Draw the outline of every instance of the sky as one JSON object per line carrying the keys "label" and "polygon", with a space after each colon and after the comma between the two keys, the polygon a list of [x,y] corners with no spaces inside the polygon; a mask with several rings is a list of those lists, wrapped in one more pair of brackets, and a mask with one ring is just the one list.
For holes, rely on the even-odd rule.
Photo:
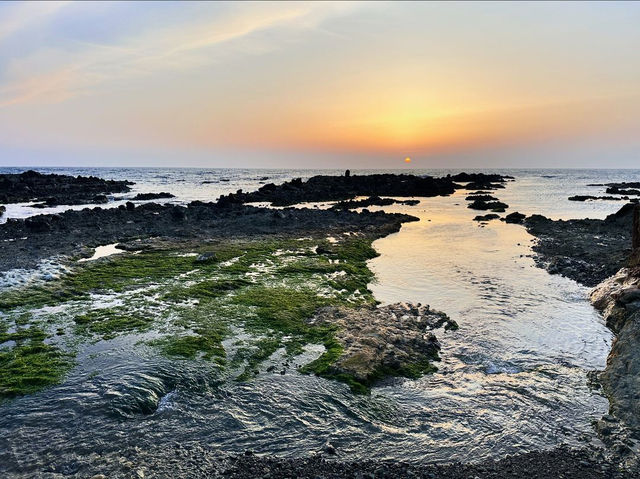
{"label": "sky", "polygon": [[334,168],[525,167],[640,167],[640,3],[416,2],[210,2],[0,2],[0,166],[169,166]]}

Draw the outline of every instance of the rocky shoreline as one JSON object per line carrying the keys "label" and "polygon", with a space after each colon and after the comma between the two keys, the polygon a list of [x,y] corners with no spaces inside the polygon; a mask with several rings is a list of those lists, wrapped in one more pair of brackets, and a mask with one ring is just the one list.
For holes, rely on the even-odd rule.
{"label": "rocky shoreline", "polygon": [[596,286],[591,295],[591,303],[602,313],[607,325],[616,336],[604,371],[597,374],[597,381],[610,401],[610,414],[599,421],[596,428],[603,440],[621,457],[620,461],[638,466],[638,452],[640,444],[640,327],[640,205],[631,202],[603,220],[582,220],[554,221],[535,215],[524,220],[527,230],[539,239],[533,248],[537,255],[536,262],[551,273],[561,274],[588,286]]}
{"label": "rocky shoreline", "polygon": [[104,195],[115,193],[124,193],[130,191],[130,187],[134,183],[127,181],[106,180],[92,176],[88,177],[51,174],[44,174],[31,170],[18,174],[0,174],[0,204],[40,201],[42,206],[69,205],[74,205],[92,203],[107,203],[109,199]]}
{"label": "rocky shoreline", "polygon": [[161,453],[152,445],[121,452],[120,456],[105,456],[91,458],[91,462],[72,460],[51,465],[50,470],[33,477],[48,479],[71,476],[95,479],[123,479],[136,478],[179,479],[220,478],[243,479],[369,479],[512,479],[516,478],[539,479],[625,479],[630,477],[627,471],[621,471],[615,461],[609,458],[604,450],[577,450],[563,447],[550,450],[510,456],[498,461],[485,461],[469,463],[437,464],[418,464],[395,461],[347,461],[339,459],[340,452],[328,444],[325,451],[307,457],[289,458],[257,454],[247,450],[244,454],[227,454],[201,444],[191,445],[172,444],[164,447]]}
{"label": "rocky shoreline", "polygon": [[398,230],[402,222],[413,221],[413,216],[364,211],[360,213],[348,211],[300,209],[278,210],[242,205],[221,206],[216,203],[193,202],[186,206],[149,203],[137,206],[132,203],[111,209],[89,208],[79,211],[68,211],[59,214],[41,215],[23,219],[10,219],[0,227],[0,272],[16,268],[33,268],[42,260],[58,255],[87,255],[87,248],[111,243],[141,241],[151,238],[162,239],[187,240],[295,234],[301,236],[309,234],[322,235],[337,234],[347,231],[357,231],[380,230],[382,235]]}
{"label": "rocky shoreline", "polygon": [[[195,244],[214,240],[312,237],[316,239],[358,233],[370,239],[397,232],[403,222],[416,220],[409,215],[348,211],[352,208],[385,203],[383,198],[366,199],[364,204],[351,201],[358,196],[426,196],[447,195],[460,188],[476,191],[468,199],[483,209],[502,210],[507,207],[483,191],[500,189],[508,178],[499,175],[465,174],[442,178],[422,178],[409,175],[375,175],[371,177],[346,175],[338,177],[315,177],[305,182],[297,179],[279,186],[266,185],[256,192],[231,194],[214,203],[193,202],[186,206],[149,204],[137,206],[132,203],[113,209],[92,208],[10,221],[0,227],[0,271],[36,267],[41,261],[56,255],[65,258],[87,257],[95,246],[118,242],[127,251],[143,251],[167,244]],[[607,478],[628,477],[629,470],[621,471],[617,456],[609,456],[609,451],[556,449],[526,454],[476,464],[424,465],[370,461],[343,462],[334,446],[328,445],[323,456],[292,459],[248,454],[233,456],[199,446],[183,448],[177,445],[171,454],[149,454],[143,449],[134,451],[125,459],[95,457],[90,464],[72,461],[53,465],[36,477],[180,477],[312,477],[316,478],[379,477],[505,478],[510,477],[550,478],[562,477]],[[333,306],[317,309],[307,325],[339,330],[326,346],[340,352],[330,363],[315,364],[312,372],[334,378],[355,378],[357,387],[366,386],[387,375],[418,376],[434,368],[428,360],[436,360],[439,344],[430,331],[439,327],[454,328],[456,324],[440,313],[423,306],[393,305],[373,310],[366,305],[356,310]],[[536,237],[536,262],[552,273],[559,273],[592,287],[625,266],[630,253],[632,206],[628,206],[604,220],[574,220],[559,223],[537,215],[524,219],[527,230]],[[629,384],[629,357],[635,357],[640,328],[637,314],[624,315],[624,320],[612,327],[619,335],[601,380],[612,402],[612,414],[628,424],[637,414],[638,395],[628,393],[639,384]],[[326,210],[288,208],[280,210],[245,205],[249,202],[265,202],[285,206],[307,201],[345,201],[344,207]],[[614,310],[634,302],[610,289],[604,289],[602,308]],[[637,287],[634,268],[621,275],[623,288]],[[524,216],[514,212],[504,220],[519,223]],[[624,452],[625,438],[616,442],[620,453]],[[363,340],[374,332],[378,334],[377,342]],[[79,197],[69,194],[61,201],[75,201]],[[241,287],[242,283],[229,283],[229,288]],[[112,188],[129,188],[126,183]],[[325,245],[331,256],[337,254]]]}
{"label": "rocky shoreline", "polygon": [[595,286],[625,266],[631,253],[631,228],[634,204],[627,204],[618,211],[604,219],[552,220],[540,215],[533,215],[526,218],[524,224],[528,232],[536,237],[537,241],[533,248],[535,254],[534,258],[537,264],[553,274],[561,274],[587,286]]}
{"label": "rocky shoreline", "polygon": [[[241,190],[220,198],[219,204],[240,203],[268,202],[275,206],[289,206],[297,203],[351,200],[360,196],[427,197],[451,195],[457,189],[463,188],[471,190],[504,188],[503,183],[512,178],[495,174],[487,175],[480,173],[470,174],[462,173],[457,175],[438,178],[427,176],[388,174],[353,175],[347,170],[343,176],[328,176],[320,175],[312,177],[305,181],[299,178],[277,185],[272,183],[266,184],[254,192],[246,193]],[[469,182],[466,186],[455,182]]]}
{"label": "rocky shoreline", "polygon": [[[640,183],[636,182],[619,182],[617,183],[595,184],[586,185],[590,187],[606,187],[605,192],[607,195],[594,196],[596,195],[577,195],[567,198],[571,201],[591,201],[595,200],[616,201],[622,200],[637,203],[640,201],[640,188]],[[619,195],[617,196],[610,196],[612,195]]]}

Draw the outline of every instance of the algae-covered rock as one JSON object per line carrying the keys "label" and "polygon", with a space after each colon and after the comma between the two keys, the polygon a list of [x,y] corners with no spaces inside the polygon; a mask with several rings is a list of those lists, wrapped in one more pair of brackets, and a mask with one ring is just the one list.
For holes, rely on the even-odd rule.
{"label": "algae-covered rock", "polygon": [[364,307],[356,309],[337,307],[325,307],[320,309],[306,322],[314,326],[328,326],[337,328],[335,339],[340,353],[336,360],[330,364],[324,365],[320,362],[312,363],[309,369],[323,376],[341,378],[350,378],[358,384],[368,386],[387,376],[401,376],[415,378],[437,369],[430,362],[438,359],[439,344],[432,331],[440,327],[447,329],[456,329],[458,325],[443,313],[432,310],[428,306],[399,303],[382,307]]}

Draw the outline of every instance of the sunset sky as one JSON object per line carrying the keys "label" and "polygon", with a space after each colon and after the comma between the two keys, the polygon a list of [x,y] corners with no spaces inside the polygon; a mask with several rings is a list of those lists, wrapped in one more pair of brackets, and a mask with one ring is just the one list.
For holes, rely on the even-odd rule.
{"label": "sunset sky", "polygon": [[0,165],[181,166],[411,168],[446,167],[640,167],[640,3],[415,3],[291,3],[95,3],[6,3],[0,3]]}

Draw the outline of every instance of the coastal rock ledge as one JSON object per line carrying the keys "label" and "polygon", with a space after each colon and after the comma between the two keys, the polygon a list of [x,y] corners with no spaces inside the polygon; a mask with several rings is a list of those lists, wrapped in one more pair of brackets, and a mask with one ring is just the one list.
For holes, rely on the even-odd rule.
{"label": "coastal rock ledge", "polygon": [[439,344],[432,331],[443,326],[446,330],[457,329],[458,325],[444,313],[430,309],[428,305],[399,303],[380,307],[347,308],[341,307],[322,307],[306,323],[315,326],[327,326],[337,328],[335,339],[339,343],[340,357],[327,368],[325,375],[351,377],[361,384],[369,385],[386,376],[399,376],[415,378],[437,369],[430,362],[438,359]]}
{"label": "coastal rock ledge", "polygon": [[[599,284],[591,293],[591,301],[595,308],[601,311],[608,326],[616,336],[604,371],[598,376],[603,389],[610,402],[610,413],[616,419],[622,422],[629,431],[631,436],[636,438],[640,436],[640,206],[635,206],[633,213],[632,242],[633,252],[626,267],[619,270],[618,273]],[[623,446],[627,453],[638,448],[638,442],[626,440]],[[607,434],[612,426],[604,420],[599,423],[599,429]]]}

